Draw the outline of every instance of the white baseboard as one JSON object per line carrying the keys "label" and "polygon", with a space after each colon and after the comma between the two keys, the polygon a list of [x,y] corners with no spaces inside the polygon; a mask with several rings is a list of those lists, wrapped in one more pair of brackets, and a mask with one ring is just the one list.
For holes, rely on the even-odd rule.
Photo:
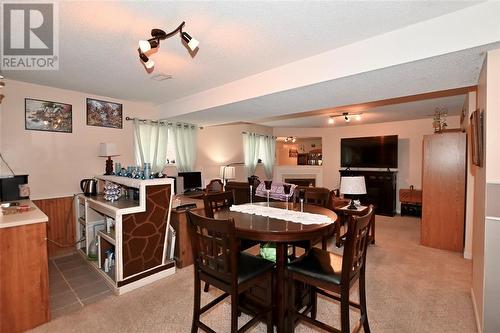
{"label": "white baseboard", "polygon": [[482,332],[481,323],[477,309],[477,305],[475,296],[473,288],[471,288],[471,295],[473,306],[474,314],[476,322],[477,332],[481,333]]}

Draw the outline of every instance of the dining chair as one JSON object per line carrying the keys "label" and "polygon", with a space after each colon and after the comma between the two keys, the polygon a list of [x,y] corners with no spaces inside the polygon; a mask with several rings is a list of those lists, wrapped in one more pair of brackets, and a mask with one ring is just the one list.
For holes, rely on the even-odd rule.
{"label": "dining chair", "polygon": [[[327,331],[345,333],[350,332],[349,310],[350,306],[360,309],[361,315],[357,325],[364,328],[364,332],[370,332],[366,304],[365,274],[367,245],[368,245],[368,235],[374,207],[370,205],[368,213],[363,216],[354,216],[350,219],[346,236],[343,255],[339,255],[317,248],[312,248],[305,256],[287,266],[287,275],[290,299],[295,299],[295,283],[299,282],[310,286],[313,299],[312,307],[309,318],[304,312],[299,312],[293,306],[289,305],[289,316],[288,323],[290,330],[294,331],[297,320],[304,320]],[[341,314],[341,331],[316,319],[317,309],[317,293],[340,302]],[[350,289],[357,280],[359,280],[359,303],[352,302],[349,298]]]}
{"label": "dining chair", "polygon": [[[329,208],[330,200],[330,190],[326,188],[320,187],[310,187],[298,186],[294,192],[294,199],[296,203],[300,202],[299,195],[299,189],[305,189],[304,200],[304,204],[311,204],[320,206],[325,208]],[[296,258],[296,248],[302,248],[307,250],[311,247],[320,242],[322,243],[322,247],[325,251],[327,248],[328,239],[334,235],[329,235],[328,237],[324,237],[316,240],[312,242],[308,241],[296,243],[292,245],[292,256]]]}
{"label": "dining chair", "polygon": [[[205,216],[210,218],[214,218],[214,214],[216,211],[227,210],[233,205],[234,201],[234,193],[229,191],[224,191],[226,192],[210,193],[205,195],[203,199],[204,200]],[[239,250],[244,251],[260,243],[259,242],[250,240],[240,239],[239,242]],[[209,283],[206,283],[204,287],[204,291],[208,293],[209,287]]]}
{"label": "dining chair", "polygon": [[223,192],[224,190],[223,184],[221,180],[219,179],[212,179],[207,185],[205,189],[205,193],[214,193]]}
{"label": "dining chair", "polygon": [[234,196],[232,191],[223,191],[225,192],[208,193],[204,195],[203,199],[204,203],[205,215],[206,217],[213,218],[216,211],[224,210],[228,210],[232,206],[234,202]]}
{"label": "dining chair", "polygon": [[[231,297],[231,332],[244,332],[261,319],[265,319],[268,333],[273,333],[272,314],[272,274],[274,263],[262,258],[239,252],[234,219],[220,220],[205,217],[186,211],[194,261],[194,306],[191,332],[197,332],[199,328],[207,332],[216,332],[200,320],[201,315],[227,297]],[[267,306],[256,313],[254,317],[238,330],[238,315],[240,310],[238,304],[239,295],[257,284],[264,285],[267,290],[266,297]],[[201,280],[222,290],[223,294],[214,299],[205,306],[201,307]]]}
{"label": "dining chair", "polygon": [[326,188],[320,187],[311,187],[297,186],[294,192],[294,199],[297,204],[300,200],[298,194],[301,189],[305,189],[304,204],[312,204],[327,208],[328,206],[330,195],[330,190]]}
{"label": "dining chair", "polygon": [[323,207],[328,208],[329,199],[330,195],[330,190],[326,188],[307,188],[305,194],[305,203],[317,205]]}

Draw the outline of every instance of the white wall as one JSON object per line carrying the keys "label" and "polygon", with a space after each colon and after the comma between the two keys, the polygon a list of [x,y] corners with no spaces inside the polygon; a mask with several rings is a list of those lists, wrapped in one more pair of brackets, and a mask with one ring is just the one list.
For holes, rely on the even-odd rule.
{"label": "white wall", "polygon": [[499,167],[500,159],[499,155],[500,147],[500,97],[498,93],[500,89],[500,49],[488,52],[482,68],[478,85],[477,106],[479,110],[484,111],[485,123],[485,150],[483,167],[474,167],[473,172],[475,173],[473,243],[472,250],[473,263],[472,294],[479,332],[491,333],[500,331],[500,318],[497,311],[500,306],[500,285],[498,277],[500,270],[500,264],[498,260],[498,254],[500,250],[499,236],[500,230],[500,211],[497,206],[500,201],[500,172]]}
{"label": "white wall", "polygon": [[[270,127],[248,124],[238,124],[236,125],[230,125],[206,127],[198,131],[198,149],[196,169],[202,172],[202,176],[205,182],[215,178],[219,178],[220,166],[226,165],[230,163],[244,162],[242,132],[253,132],[265,135],[272,135],[274,131]],[[236,180],[241,181],[246,181],[246,175],[244,166],[235,166]],[[263,167],[258,165],[255,174],[261,178],[265,178]]]}
{"label": "white wall", "polygon": [[[323,128],[274,128],[274,136],[322,137],[323,169],[323,186],[329,188],[338,188],[340,180],[340,138],[371,136],[392,135],[399,135],[398,150],[398,161],[397,192],[401,188],[408,188],[411,184],[417,189],[421,189],[422,157],[422,143],[423,135],[433,134],[432,118],[414,120],[360,125],[339,127]],[[455,128],[459,127],[459,116],[448,117],[448,128]],[[397,200],[397,209],[399,210],[399,200]]]}
{"label": "white wall", "polygon": [[[79,184],[81,179],[104,173],[105,163],[105,158],[99,156],[99,142],[115,142],[121,155],[113,159],[125,165],[134,164],[133,148],[132,123],[125,121],[125,116],[155,118],[156,113],[151,105],[120,100],[73,91],[26,83],[18,81],[6,80],[6,86],[4,90],[5,97],[2,104],[2,114],[0,150],[5,159],[17,174],[29,173],[29,182],[31,190],[31,198],[38,199],[69,196],[80,191]],[[73,133],[65,133],[25,130],[24,98],[32,98],[72,104],[73,128]],[[123,107],[123,129],[115,129],[90,126],[86,125],[86,97],[122,103]],[[1,174],[8,174],[7,170],[2,166]]]}
{"label": "white wall", "polygon": [[486,120],[485,124],[486,130],[486,154],[485,158],[486,180],[487,191],[486,192],[486,216],[484,222],[484,294],[484,324],[483,328],[485,333],[489,333],[500,332],[500,317],[498,316],[500,305],[500,282],[499,278],[500,270],[500,262],[497,257],[500,252],[500,210],[497,208],[500,201],[500,81],[500,49],[488,52],[487,57],[486,112]]}

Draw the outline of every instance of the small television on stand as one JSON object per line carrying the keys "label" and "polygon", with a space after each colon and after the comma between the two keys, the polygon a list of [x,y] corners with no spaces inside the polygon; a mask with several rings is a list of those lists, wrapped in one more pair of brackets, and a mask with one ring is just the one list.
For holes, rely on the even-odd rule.
{"label": "small television on stand", "polygon": [[183,177],[184,182],[183,187],[184,185],[184,193],[194,192],[203,190],[202,189],[202,181],[201,172],[179,172],[178,175],[179,177]]}

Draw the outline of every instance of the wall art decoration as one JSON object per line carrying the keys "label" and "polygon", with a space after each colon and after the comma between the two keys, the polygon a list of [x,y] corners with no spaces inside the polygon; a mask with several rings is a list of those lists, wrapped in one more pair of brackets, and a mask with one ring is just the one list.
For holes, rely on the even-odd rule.
{"label": "wall art decoration", "polygon": [[87,117],[87,125],[91,126],[95,126],[113,128],[122,129],[123,120],[122,111],[122,104],[110,102],[88,98],[86,99]]}
{"label": "wall art decoration", "polygon": [[72,133],[72,105],[63,103],[27,98],[25,98],[25,129],[29,130],[48,131],[55,132]]}
{"label": "wall art decoration", "polygon": [[479,110],[475,110],[470,117],[471,131],[470,135],[471,139],[472,161],[474,165],[481,167],[483,166],[484,146],[484,142],[483,135],[484,125],[483,112]]}

